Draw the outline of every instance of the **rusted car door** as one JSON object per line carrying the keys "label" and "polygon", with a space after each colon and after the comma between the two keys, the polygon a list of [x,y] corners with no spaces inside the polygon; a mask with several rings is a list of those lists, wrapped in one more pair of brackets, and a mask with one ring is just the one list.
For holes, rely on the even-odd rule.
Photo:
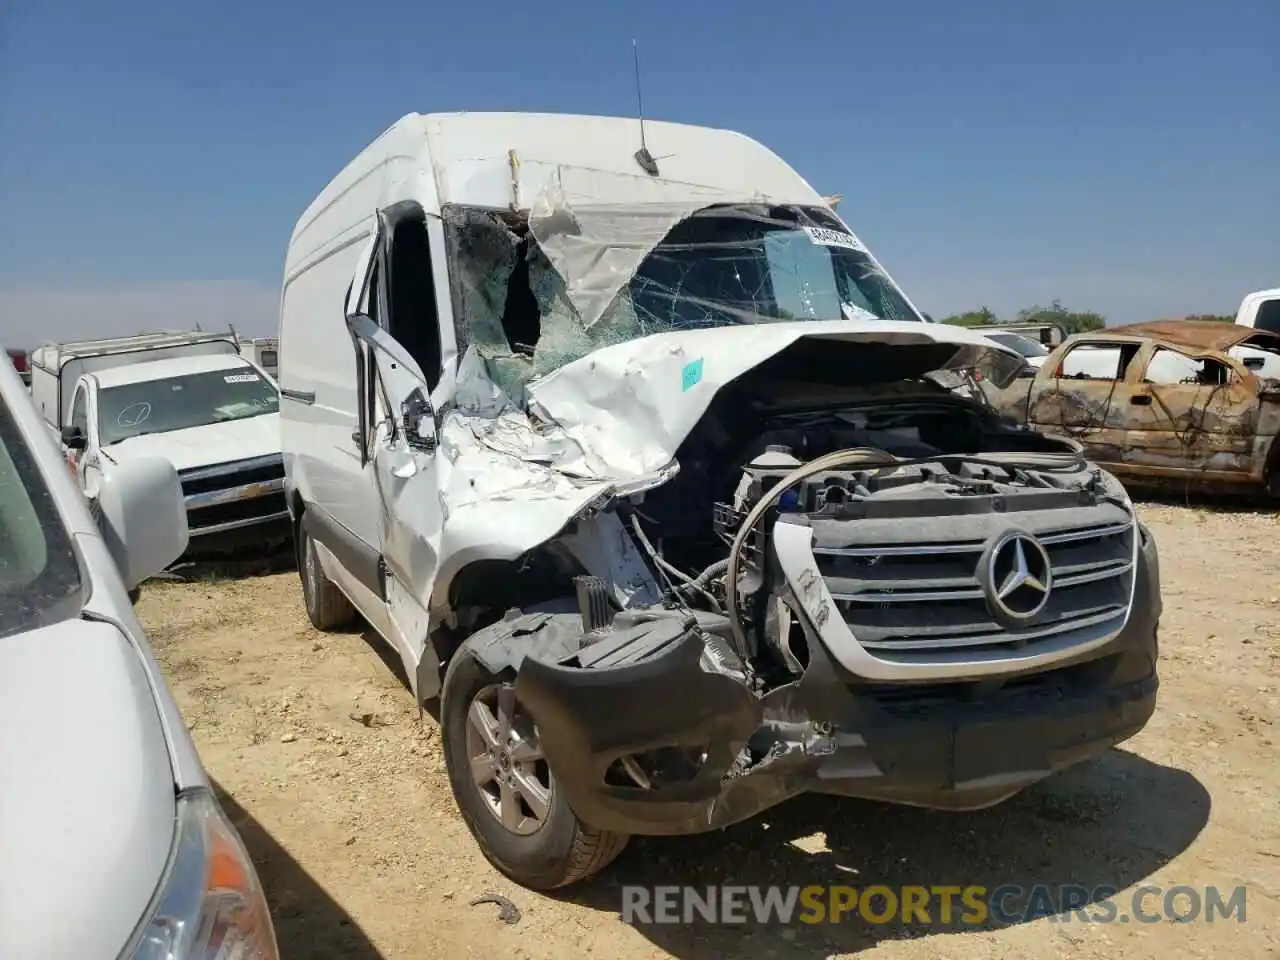
{"label": "rusted car door", "polygon": [[1142,346],[1142,342],[1100,338],[1096,340],[1082,339],[1065,345],[1047,357],[1031,388],[1027,408],[1027,423],[1042,432],[1071,436],[1086,446],[1086,455],[1098,462],[1115,463],[1122,459],[1126,443],[1127,396],[1123,396],[1126,373]]}
{"label": "rusted car door", "polygon": [[1127,459],[1133,466],[1156,475],[1192,473],[1216,475],[1225,482],[1237,473],[1242,481],[1252,472],[1260,409],[1256,378],[1234,359],[1219,354],[1207,355],[1186,352],[1162,343],[1150,343],[1131,367],[1123,389],[1123,405],[1127,414],[1126,442],[1128,449]]}

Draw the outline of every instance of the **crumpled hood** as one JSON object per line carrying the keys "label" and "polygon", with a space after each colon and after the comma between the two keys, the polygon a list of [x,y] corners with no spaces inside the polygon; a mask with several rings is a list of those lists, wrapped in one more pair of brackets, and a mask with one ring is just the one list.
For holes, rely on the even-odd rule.
{"label": "crumpled hood", "polygon": [[174,431],[141,435],[104,447],[102,452],[117,463],[150,456],[160,456],[170,461],[177,470],[206,466],[280,453],[281,445],[278,412]]}
{"label": "crumpled hood", "polygon": [[[528,385],[526,412],[489,377],[485,362],[473,344],[458,363],[454,405],[442,415],[438,454],[412,454],[398,438],[376,458],[386,508],[397,530],[383,554],[425,608],[448,594],[442,587],[464,564],[483,559],[512,559],[547,541],[596,502],[658,486],[677,472],[676,453],[721,388],[803,339],[843,341],[853,355],[859,342],[892,348],[877,355],[875,369],[884,380],[913,379],[944,368],[981,367],[985,376],[1008,383],[1022,367],[1022,356],[963,328],[920,322],[838,320],[792,322],[667,332],[603,347]],[[350,330],[386,357],[379,371],[395,404],[415,392],[428,393],[427,380],[406,350],[367,317],[348,318]],[[436,562],[422,562],[418,551],[427,547]],[[429,455],[436,470],[419,469]],[[856,383],[870,382],[860,369]]]}
{"label": "crumpled hood", "polygon": [[528,394],[531,411],[558,426],[582,451],[587,473],[619,480],[637,479],[665,468],[720,389],[804,338],[893,346],[893,363],[883,369],[884,380],[916,379],[936,371],[978,367],[987,378],[1006,386],[1024,365],[1021,355],[964,328],[944,324],[853,319],[825,321],[801,321],[666,332],[603,347],[529,385]]}
{"label": "crumpled hood", "polygon": [[175,789],[169,751],[151,686],[135,649],[114,626],[79,619],[0,639],[0,889],[0,939],[9,957],[115,958],[144,915],[166,865],[174,833]]}

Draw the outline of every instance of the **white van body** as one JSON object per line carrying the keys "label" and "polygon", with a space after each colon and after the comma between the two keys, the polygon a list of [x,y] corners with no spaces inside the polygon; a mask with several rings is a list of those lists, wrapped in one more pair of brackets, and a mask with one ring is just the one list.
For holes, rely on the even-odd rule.
{"label": "white van body", "polygon": [[[280,304],[281,442],[304,604],[315,627],[335,630],[359,613],[397,650],[419,703],[439,696],[443,750],[456,800],[487,858],[517,882],[544,889],[588,877],[617,855],[629,834],[711,831],[807,788],[951,809],[984,807],[1134,734],[1154,710],[1154,636],[1159,611],[1156,555],[1119,483],[1080,457],[1080,444],[1017,427],[939,381],[972,372],[1005,387],[1025,365],[1021,354],[972,330],[926,321],[825,199],[774,153],[736,132],[657,122],[626,119],[522,114],[410,115],[397,122],[335,177],[300,217],[289,244]],[[1052,671],[1133,648],[1132,672],[1091,673],[1068,712],[1048,697],[1034,724],[1021,706],[993,725],[959,689],[1002,698],[1000,679]],[[929,735],[899,716],[890,757],[871,758],[848,723],[863,684],[912,696],[930,683],[957,711]],[[1097,541],[1086,566],[1050,558],[1048,544]],[[964,560],[970,578],[913,560],[939,552]],[[819,563],[847,556],[857,570],[841,575]],[[1037,622],[1054,584],[1060,584],[1051,618]]]}
{"label": "white van body", "polygon": [[[448,586],[462,568],[488,560],[511,560],[553,536],[593,501],[622,485],[642,490],[667,480],[675,449],[705,410],[717,387],[815,330],[814,321],[705,332],[707,347],[739,332],[740,346],[717,347],[716,361],[697,368],[698,386],[673,406],[663,377],[687,384],[697,343],[672,352],[653,336],[596,353],[596,362],[619,376],[642,363],[649,371],[627,396],[610,397],[591,390],[595,364],[570,364],[530,389],[530,400],[562,426],[557,437],[535,436],[528,420],[509,421],[509,448],[441,437],[455,459],[415,467],[402,448],[380,466],[376,450],[389,442],[383,418],[398,416],[402,400],[422,378],[416,363],[387,336],[383,392],[359,403],[361,378],[346,315],[367,309],[375,242],[393,223],[384,212],[416,204],[425,215],[438,335],[438,368],[429,379],[431,408],[438,411],[464,404],[473,411],[497,411],[495,385],[467,370],[460,354],[442,211],[451,203],[500,211],[546,209],[557,195],[591,208],[593,190],[606,195],[605,213],[621,201],[673,212],[643,239],[655,245],[681,211],[727,200],[764,199],[827,208],[823,198],[776,154],[737,132],[671,123],[645,122],[645,136],[651,156],[660,158],[661,178],[648,177],[632,158],[640,130],[633,119],[543,114],[459,113],[403,116],[349,164],[302,213],[289,242],[280,311],[282,446],[289,508],[313,524],[324,571],[398,652],[421,700],[439,690],[438,664],[423,654],[427,633],[447,617]],[[933,340],[956,344],[959,365],[974,363],[992,343],[962,328],[927,322],[910,302],[911,317],[898,324],[862,319],[825,321],[832,336]],[[578,446],[589,436],[587,458],[559,469],[524,469],[547,443]],[[620,401],[635,413],[624,435],[607,436]],[[1006,348],[1003,363],[1021,366]],[[386,366],[400,367],[394,386]],[[848,242],[862,245],[845,225]]]}

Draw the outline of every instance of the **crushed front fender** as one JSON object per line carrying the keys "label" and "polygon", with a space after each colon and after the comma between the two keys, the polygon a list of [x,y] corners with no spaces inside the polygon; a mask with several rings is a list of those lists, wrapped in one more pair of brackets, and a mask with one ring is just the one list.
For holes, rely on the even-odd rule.
{"label": "crushed front fender", "polygon": [[[700,664],[705,644],[696,632],[687,632],[651,656],[621,666],[585,668],[556,665],[530,656],[521,663],[515,693],[537,724],[545,758],[554,772],[556,789],[562,790],[578,817],[598,828],[638,834],[682,834],[708,829],[717,819],[716,807],[726,779],[747,741],[762,723],[761,703],[747,687],[730,676],[705,670]],[[672,750],[691,759],[686,778],[643,786],[617,778],[618,765],[623,759],[653,755]]]}

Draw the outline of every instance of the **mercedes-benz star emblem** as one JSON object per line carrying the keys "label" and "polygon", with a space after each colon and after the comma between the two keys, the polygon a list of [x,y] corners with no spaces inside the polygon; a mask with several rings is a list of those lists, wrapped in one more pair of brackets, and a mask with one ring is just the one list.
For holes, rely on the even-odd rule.
{"label": "mercedes-benz star emblem", "polygon": [[1045,548],[1035,537],[1020,531],[1007,531],[996,539],[985,553],[979,572],[989,608],[996,619],[1009,625],[1026,623],[1036,617],[1048,603],[1052,587],[1051,563]]}

